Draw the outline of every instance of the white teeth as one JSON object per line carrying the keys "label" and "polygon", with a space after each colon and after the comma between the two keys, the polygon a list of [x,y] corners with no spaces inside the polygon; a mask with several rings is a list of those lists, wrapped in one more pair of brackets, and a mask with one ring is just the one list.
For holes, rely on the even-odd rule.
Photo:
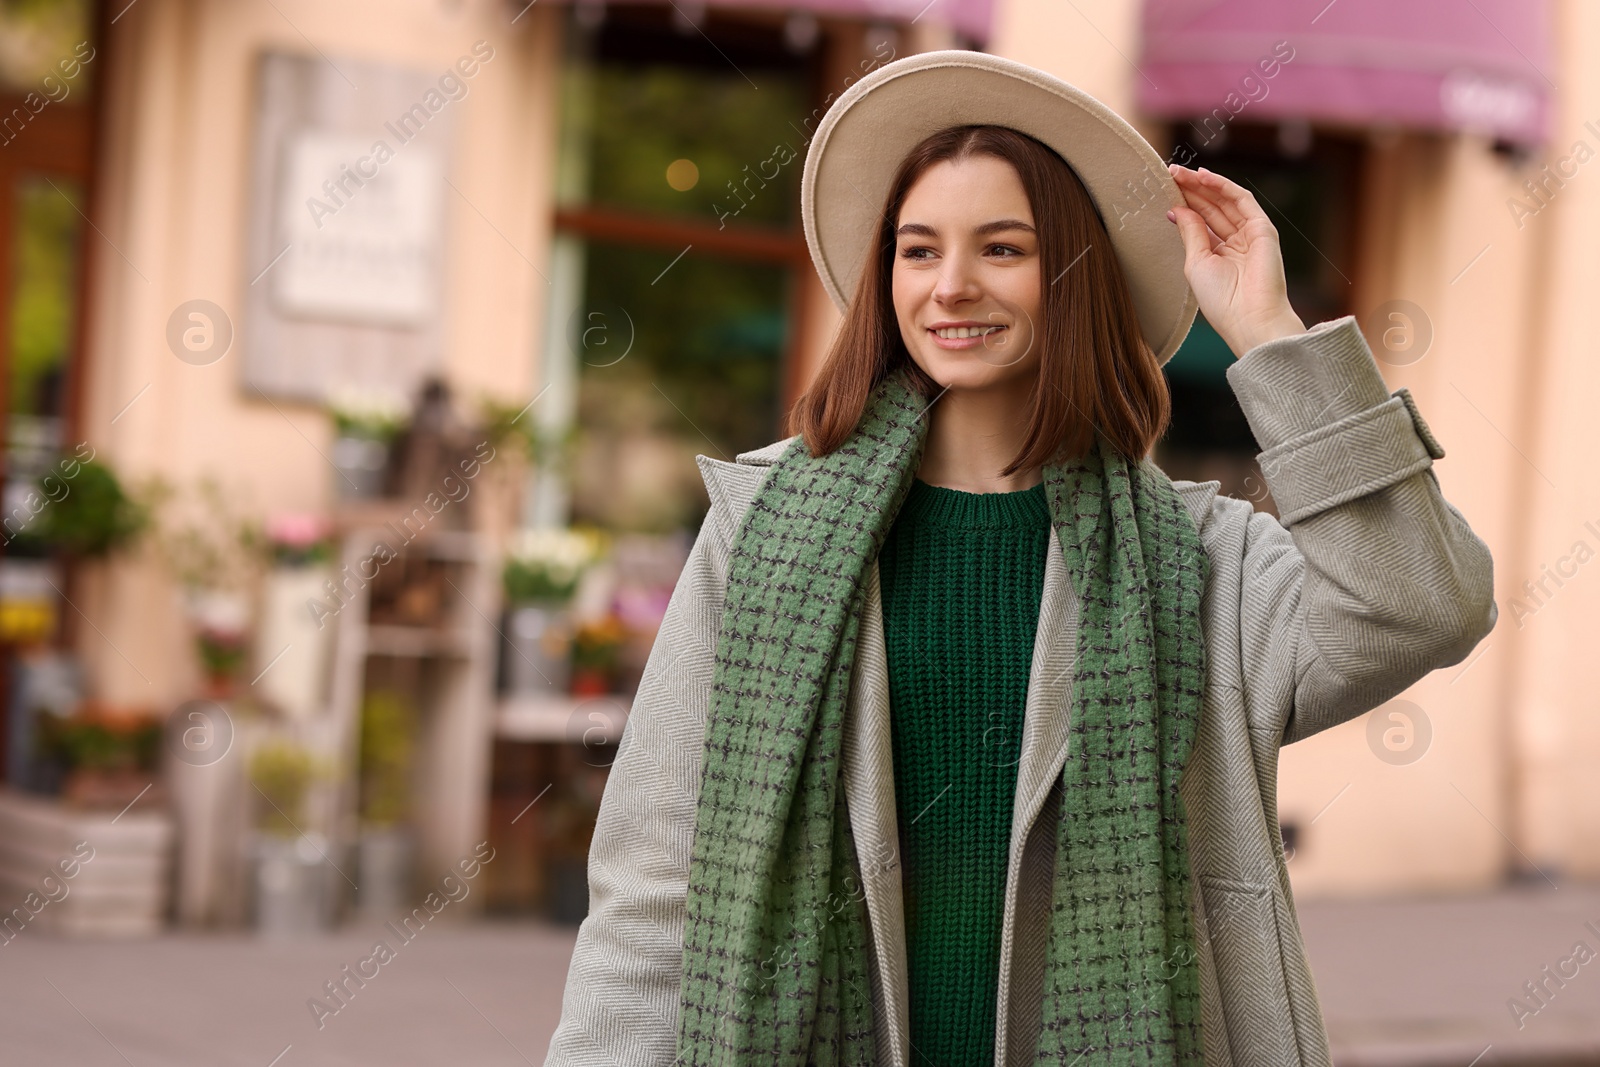
{"label": "white teeth", "polygon": [[1005,329],[1003,325],[983,327],[954,327],[942,328],[935,331],[939,337],[946,339],[962,339],[979,336]]}

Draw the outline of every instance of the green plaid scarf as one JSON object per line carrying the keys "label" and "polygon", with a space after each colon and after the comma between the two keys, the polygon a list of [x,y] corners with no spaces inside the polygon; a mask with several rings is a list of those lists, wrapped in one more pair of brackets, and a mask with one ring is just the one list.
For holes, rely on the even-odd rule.
{"label": "green plaid scarf", "polygon": [[[840,773],[844,722],[858,637],[864,581],[919,468],[927,429],[926,404],[900,368],[880,381],[854,434],[829,456],[812,457],[798,438],[773,465],[734,542],[714,669],[686,907],[678,1065],[870,1065],[876,1057],[868,951],[868,920]],[[1204,673],[1200,604],[1209,567],[1197,531],[1169,480],[1152,463],[1129,464],[1100,439],[1087,457],[1044,467],[1050,513],[1079,602],[1078,639],[1037,1060],[1078,1067],[1201,1064],[1198,975],[1192,923],[1185,818],[1177,787],[1199,722]]]}

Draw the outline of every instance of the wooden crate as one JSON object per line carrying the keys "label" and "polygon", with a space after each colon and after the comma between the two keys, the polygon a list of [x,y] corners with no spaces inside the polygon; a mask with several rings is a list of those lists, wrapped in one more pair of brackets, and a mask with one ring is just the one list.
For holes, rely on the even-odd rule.
{"label": "wooden crate", "polygon": [[160,930],[167,920],[174,833],[171,818],[164,810],[92,811],[70,809],[52,798],[0,789],[0,939],[8,940],[34,932],[93,937],[147,936]]}

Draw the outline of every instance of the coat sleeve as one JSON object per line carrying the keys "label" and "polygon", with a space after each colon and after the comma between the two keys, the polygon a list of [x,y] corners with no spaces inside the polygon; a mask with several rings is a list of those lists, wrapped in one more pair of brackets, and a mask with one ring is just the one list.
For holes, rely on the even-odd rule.
{"label": "coat sleeve", "polygon": [[1257,459],[1280,516],[1253,511],[1246,527],[1240,611],[1241,653],[1252,721],[1287,745],[1349,720],[1387,701],[1433,670],[1461,662],[1497,622],[1491,555],[1458,510],[1443,499],[1432,463],[1445,455],[1405,388],[1390,393],[1353,315],[1252,348],[1226,374],[1262,450]]}
{"label": "coat sleeve", "polygon": [[686,898],[713,665],[724,600],[729,543],[727,516],[713,492],[713,508],[703,524],[672,594],[646,664],[605,786],[588,857],[589,911],[578,931],[564,991],[560,1018],[545,1061],[546,1067],[665,1067],[675,1060]]}

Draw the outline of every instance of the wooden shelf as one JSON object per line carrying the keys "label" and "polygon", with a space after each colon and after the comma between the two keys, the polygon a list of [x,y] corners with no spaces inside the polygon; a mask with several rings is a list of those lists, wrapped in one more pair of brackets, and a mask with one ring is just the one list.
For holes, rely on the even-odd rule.
{"label": "wooden shelf", "polygon": [[[376,660],[380,676],[412,679],[406,694],[418,711],[413,826],[419,842],[418,869],[449,869],[485,838],[494,711],[495,617],[499,611],[499,568],[481,534],[435,527],[407,542],[397,534],[398,514],[381,504],[340,510],[345,524],[340,562],[345,573],[368,579],[349,583],[352,594],[339,613],[330,680],[330,727],[343,768],[330,821],[335,841],[343,848],[359,839],[360,715]],[[430,617],[441,620],[437,625],[371,622],[374,590],[420,560],[449,571]],[[376,579],[364,564],[379,541],[398,553],[384,561]]]}
{"label": "wooden shelf", "polygon": [[469,530],[431,528],[419,533],[410,532],[403,522],[413,513],[398,504],[362,502],[358,505],[348,504],[334,515],[335,529],[358,546],[359,555],[367,555],[380,541],[397,552],[413,552],[429,558],[474,563],[483,562],[484,548],[478,534]]}
{"label": "wooden shelf", "polygon": [[620,740],[633,699],[625,694],[610,694],[584,697],[564,694],[510,696],[503,698],[497,706],[495,718],[496,739],[525,742],[544,742],[586,744],[615,744]]}
{"label": "wooden shelf", "polygon": [[471,656],[473,649],[472,635],[457,631],[402,625],[375,625],[366,628],[367,654],[403,657],[452,656]]}

